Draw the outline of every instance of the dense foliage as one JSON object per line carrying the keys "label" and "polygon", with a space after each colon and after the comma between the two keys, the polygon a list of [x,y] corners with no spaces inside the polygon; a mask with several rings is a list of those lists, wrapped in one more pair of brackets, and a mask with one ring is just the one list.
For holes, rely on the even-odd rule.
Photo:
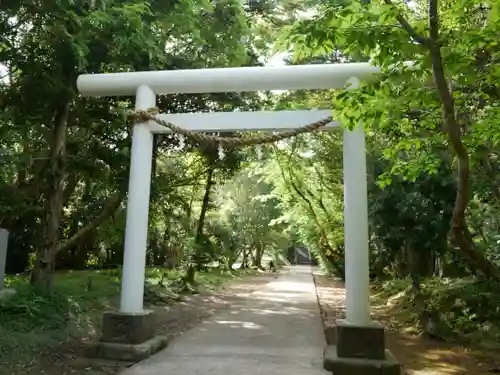
{"label": "dense foliage", "polygon": [[[194,1],[167,2],[123,1],[59,1],[50,6],[31,2],[3,4],[0,15],[2,28],[1,61],[5,69],[1,90],[2,122],[2,160],[4,164],[0,188],[0,225],[11,232],[7,266],[7,272],[20,272],[33,269],[33,282],[50,290],[53,269],[84,269],[90,264],[119,264],[122,260],[124,213],[130,151],[130,129],[123,115],[133,104],[130,98],[83,98],[78,96],[75,85],[78,74],[119,71],[193,68],[257,64],[257,46],[248,37],[255,10],[244,10],[238,2],[226,1],[214,4]],[[167,258],[190,258],[191,236],[201,245],[205,217],[212,185],[220,185],[240,167],[245,158],[234,152],[220,163],[215,149],[188,147],[185,157],[173,151],[180,141],[172,136],[156,137],[148,262],[162,265]],[[224,95],[185,96],[173,95],[161,98],[158,104],[162,111],[184,112],[257,108],[261,100],[255,95],[228,94]]]}

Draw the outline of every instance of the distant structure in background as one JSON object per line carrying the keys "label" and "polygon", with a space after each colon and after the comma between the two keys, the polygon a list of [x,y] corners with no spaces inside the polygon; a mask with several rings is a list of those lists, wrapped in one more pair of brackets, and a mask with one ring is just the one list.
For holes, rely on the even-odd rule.
{"label": "distant structure in background", "polygon": [[291,264],[296,265],[318,265],[316,258],[310,254],[309,250],[305,247],[301,246],[291,246],[288,250],[287,259]]}

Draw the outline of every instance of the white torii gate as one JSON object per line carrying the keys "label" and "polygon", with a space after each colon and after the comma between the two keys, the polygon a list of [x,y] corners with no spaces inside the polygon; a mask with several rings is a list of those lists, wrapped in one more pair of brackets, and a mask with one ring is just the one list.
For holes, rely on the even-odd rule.
{"label": "white torii gate", "polygon": [[[249,67],[97,74],[80,75],[77,84],[80,93],[85,96],[136,96],[136,110],[144,110],[156,106],[156,95],[167,94],[238,92],[269,90],[322,89],[340,89],[351,83],[350,89],[358,88],[359,81],[377,73],[379,69],[367,63],[347,63],[268,67]],[[345,270],[346,282],[346,319],[348,323],[359,326],[370,325],[369,298],[369,268],[368,223],[365,136],[362,125],[352,131],[344,130],[343,153],[344,187]],[[150,186],[153,144],[153,133],[167,133],[171,130],[152,122],[135,123],[133,130],[126,224],[120,312],[133,315],[143,313],[143,306]],[[159,118],[191,131],[208,132],[288,130],[301,127],[331,115],[331,111],[311,110],[307,111],[279,111],[170,114],[159,114]],[[332,122],[328,126],[339,127],[338,122]]]}

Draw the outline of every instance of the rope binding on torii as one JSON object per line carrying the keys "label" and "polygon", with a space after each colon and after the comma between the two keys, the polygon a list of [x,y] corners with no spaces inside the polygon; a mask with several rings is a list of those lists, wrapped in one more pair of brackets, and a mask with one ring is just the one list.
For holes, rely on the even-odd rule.
{"label": "rope binding on torii", "polygon": [[203,134],[198,132],[193,132],[182,128],[169,122],[160,119],[156,116],[159,112],[158,108],[154,107],[147,110],[139,110],[131,111],[129,115],[134,122],[142,122],[153,121],[169,129],[173,132],[177,134],[193,141],[199,144],[210,144],[214,146],[229,148],[242,148],[247,146],[251,146],[272,143],[306,133],[310,133],[318,130],[324,127],[333,120],[331,116],[296,129],[289,131],[271,134],[266,134],[256,137],[247,138],[235,137],[223,137],[212,135]]}

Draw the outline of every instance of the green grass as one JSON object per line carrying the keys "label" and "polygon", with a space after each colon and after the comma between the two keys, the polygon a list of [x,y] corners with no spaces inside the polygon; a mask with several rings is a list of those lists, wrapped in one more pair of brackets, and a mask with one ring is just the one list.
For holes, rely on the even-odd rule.
{"label": "green grass", "polygon": [[[30,286],[26,278],[18,277],[10,277],[7,281],[7,286],[16,289],[17,293],[9,298],[0,301],[0,368],[9,363],[27,361],[41,351],[50,351],[68,339],[92,337],[98,334],[103,312],[116,307],[119,300],[121,270],[107,270],[105,271],[72,271],[56,274],[54,282],[54,292],[49,295],[38,292]],[[146,273],[147,286],[145,296],[145,303],[156,304],[166,303],[178,296],[186,290],[180,288],[181,272],[156,268],[149,268]],[[255,274],[255,270],[236,270],[229,272],[211,268],[208,272],[198,272],[196,279],[197,283],[192,292],[219,288],[225,281],[238,280],[250,274]],[[166,277],[161,276],[166,272]]]}

